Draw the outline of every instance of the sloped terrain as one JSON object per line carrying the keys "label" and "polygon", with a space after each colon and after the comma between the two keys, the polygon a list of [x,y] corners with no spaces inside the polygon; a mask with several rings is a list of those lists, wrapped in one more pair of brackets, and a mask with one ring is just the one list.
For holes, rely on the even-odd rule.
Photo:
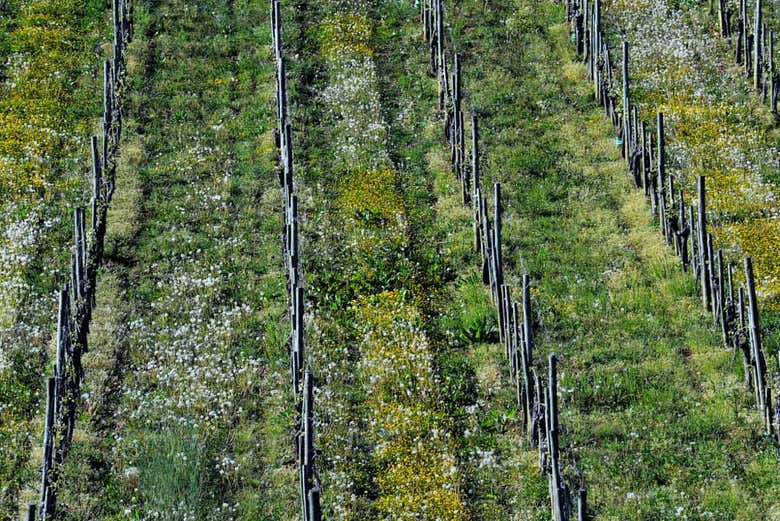
{"label": "sloped terrain", "polygon": [[[297,439],[303,429],[299,400],[290,388],[291,315],[283,229],[287,223],[278,133],[270,2],[251,0],[134,0],[122,152],[98,289],[74,444],[61,471],[58,507],[62,520],[278,520],[303,519]],[[455,178],[419,3],[405,1],[310,0],[280,5],[297,205],[304,304],[305,368],[313,373],[316,464],[323,520],[551,520],[545,450],[530,446],[495,307],[475,243],[474,216]],[[472,134],[471,114],[478,118],[483,195],[493,201],[495,183],[501,183],[504,279],[514,296],[523,294],[523,275],[530,275],[535,366],[545,368],[548,354],[558,354],[561,443],[566,478],[587,487],[588,520],[751,520],[780,518],[778,445],[755,409],[738,352],[724,348],[720,329],[702,306],[697,283],[662,237],[642,191],[636,189],[571,38],[565,2],[518,0],[443,2],[447,46],[461,55],[467,136]],[[629,38],[635,103],[646,120],[662,109],[667,116],[669,168],[690,200],[697,175],[708,175],[716,241],[734,263],[740,255],[754,255],[770,378],[777,368],[776,204],[778,156],[776,123],[734,64],[727,43],[716,38],[706,7],[659,2],[604,2],[604,27],[612,47]],[[56,310],[50,294],[66,273],[68,207],[85,199],[86,179],[24,166],[25,180],[0,162],[0,181],[15,179],[8,203],[57,214],[44,242],[29,245],[33,265],[57,263],[52,273],[15,266],[0,275],[2,339],[14,340],[0,358],[0,518],[16,520],[21,504],[35,501],[42,397]],[[64,127],[88,135],[98,109],[80,93],[94,90],[98,58],[73,61]],[[12,48],[31,8],[21,1],[1,5],[0,51],[12,53],[4,67],[4,91],[12,92],[20,51]],[[70,18],[77,50],[94,43],[108,14],[98,2],[83,17]],[[56,160],[83,170],[87,153],[75,137]],[[10,220],[5,224],[9,260],[29,258],[10,247],[25,247]],[[38,323],[35,334],[13,336],[24,312]],[[34,280],[23,299],[14,278]],[[33,197],[21,192],[37,182],[44,188]]]}

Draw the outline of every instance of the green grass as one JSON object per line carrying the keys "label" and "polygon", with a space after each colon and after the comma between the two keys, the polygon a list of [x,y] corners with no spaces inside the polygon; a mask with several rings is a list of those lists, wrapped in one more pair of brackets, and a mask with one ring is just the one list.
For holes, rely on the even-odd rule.
{"label": "green grass", "polygon": [[[757,478],[748,468],[761,475],[776,462],[776,450],[762,438],[757,418],[750,410],[751,397],[741,388],[741,367],[720,346],[720,340],[696,301],[694,281],[682,273],[672,253],[664,247],[642,198],[631,188],[606,122],[588,97],[583,68],[574,64],[561,11],[548,3],[498,2],[486,10],[481,3],[463,2],[453,22],[456,43],[465,51],[468,89],[480,115],[489,158],[489,174],[504,182],[508,211],[505,229],[506,261],[518,274],[527,269],[535,282],[540,348],[561,354],[562,421],[566,450],[575,455],[590,487],[589,497],[597,519],[673,519],[684,514],[690,519],[753,519],[775,508],[774,491],[780,482]],[[524,516],[543,515],[529,508]]]}
{"label": "green grass", "polygon": [[[288,397],[284,277],[279,257],[280,206],[270,142],[273,113],[273,78],[265,4],[204,0],[195,10],[178,2],[145,0],[136,4],[136,41],[131,52],[132,85],[122,172],[109,228],[109,261],[101,282],[93,351],[88,362],[88,393],[108,397],[85,411],[67,472],[63,503],[67,520],[144,519],[157,514],[173,519],[292,519],[299,518],[296,465],[292,448],[293,411]],[[447,11],[456,44],[463,54],[469,102],[479,112],[486,151],[484,181],[500,180],[504,191],[506,275],[517,297],[522,272],[532,274],[539,365],[552,350],[560,354],[563,443],[585,474],[595,520],[760,519],[777,515],[777,449],[766,439],[741,382],[740,360],[721,348],[719,335],[700,308],[694,283],[663,244],[642,197],[631,188],[610,129],[591,98],[582,67],[574,62],[560,7],[549,2],[462,0]],[[381,519],[378,485],[388,460],[375,457],[377,431],[370,368],[360,364],[370,324],[358,299],[392,288],[422,316],[420,337],[429,342],[442,407],[427,416],[452,437],[469,518],[477,520],[549,520],[548,486],[538,467],[538,453],[525,445],[489,293],[482,284],[474,251],[470,211],[462,206],[441,135],[434,80],[425,74],[427,57],[412,3],[370,2],[380,110],[389,135],[384,148],[398,178],[389,198],[398,197],[409,222],[404,251],[355,251],[343,240],[382,225],[382,212],[355,218],[347,232],[337,202],[344,173],[334,150],[338,122],[318,94],[331,82],[312,28],[341,4],[318,0],[299,8],[284,7],[301,201],[308,304],[307,338],[317,383],[318,446],[326,512],[333,519]],[[212,356],[222,372],[251,366],[225,381],[205,371],[188,381],[185,370]],[[372,277],[357,276],[368,266]]]}
{"label": "green grass", "polygon": [[130,71],[125,141],[116,200],[110,216],[106,269],[99,282],[94,342],[87,366],[87,389],[101,398],[100,407],[87,407],[80,421],[72,459],[68,458],[61,507],[67,519],[146,519],[157,514],[167,519],[285,519],[299,506],[292,446],[293,408],[288,397],[284,281],[280,252],[281,207],[272,145],[273,105],[273,71],[266,6],[252,1],[187,3],[150,1],[135,2],[135,41],[129,53]]}
{"label": "green grass", "polygon": [[[2,311],[0,315],[0,342],[3,354],[11,358],[0,372],[0,520],[16,517],[19,498],[25,487],[39,480],[37,451],[42,439],[41,410],[46,375],[50,374],[49,344],[56,324],[56,292],[64,277],[72,234],[72,206],[83,203],[86,184],[81,173],[87,169],[89,136],[99,116],[101,104],[96,94],[100,88],[95,70],[102,63],[103,51],[97,44],[106,39],[105,10],[102,2],[95,0],[52,3],[16,0],[0,3],[0,102],[3,121],[0,130],[4,166],[1,170],[3,198],[0,216],[4,257],[16,247],[18,252],[4,258],[0,281],[2,285]],[[21,217],[31,216],[23,233],[35,233],[35,240],[24,247],[4,243],[12,238],[11,225]],[[45,187],[31,191],[30,178],[46,177]],[[23,132],[33,143],[18,141]],[[38,154],[41,160],[28,158]]]}

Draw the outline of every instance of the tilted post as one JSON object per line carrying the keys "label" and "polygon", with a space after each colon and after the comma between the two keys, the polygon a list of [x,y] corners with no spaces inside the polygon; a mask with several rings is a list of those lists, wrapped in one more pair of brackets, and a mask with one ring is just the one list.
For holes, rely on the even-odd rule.
{"label": "tilted post", "polygon": [[474,193],[473,197],[474,215],[474,243],[476,252],[481,250],[480,229],[480,212],[479,207],[481,196],[480,161],[479,146],[479,131],[478,118],[476,114],[472,113],[471,117],[472,139],[472,152],[471,156],[472,164],[471,173],[473,181],[472,186]]}
{"label": "tilted post", "polygon": [[549,431],[548,442],[548,449],[550,454],[551,474],[551,492],[553,507],[553,516],[555,521],[564,521],[562,506],[560,501],[561,481],[559,462],[559,428],[557,394],[557,358],[555,354],[550,354],[549,359],[548,402],[549,409],[547,410]]}
{"label": "tilted post", "polygon": [[98,228],[98,215],[99,207],[102,197],[101,185],[102,187],[102,174],[101,161],[98,146],[98,136],[91,136],[92,167],[93,179],[93,192],[91,218],[91,228],[94,234],[96,233]]}
{"label": "tilted post", "polygon": [[43,452],[42,470],[41,493],[41,500],[39,516],[42,521],[49,521],[54,514],[55,506],[55,501],[53,476],[55,455],[54,456],[55,428],[54,424],[56,404],[57,397],[56,392],[56,382],[54,377],[50,377],[47,382],[47,400]]}
{"label": "tilted post", "polygon": [[705,176],[698,176],[698,239],[699,267],[701,278],[701,290],[702,302],[706,310],[711,310],[710,267],[708,261],[707,227],[706,212],[706,197]]}
{"label": "tilted post", "polygon": [[503,279],[502,246],[501,242],[502,234],[502,219],[501,190],[500,183],[494,182],[494,223],[493,232],[494,232],[493,245],[494,252],[493,259],[496,294],[496,303],[499,313],[499,321],[501,337],[503,339],[505,334],[504,325],[505,325],[503,303],[503,296],[500,289],[504,282]]}
{"label": "tilted post", "polygon": [[533,383],[531,380],[531,368],[533,365],[533,334],[531,324],[531,319],[530,276],[524,273],[523,278],[523,330],[521,352],[522,367],[525,393],[525,399],[524,408],[526,415],[526,423],[530,438],[533,402]]}
{"label": "tilted post", "polygon": [[[758,400],[758,407],[765,418],[767,405],[766,400],[766,366],[761,343],[760,324],[752,261],[751,257],[746,257],[744,261],[744,267],[746,280],[748,301],[749,333],[755,371],[756,388]],[[771,429],[771,425],[766,425],[767,429]]]}

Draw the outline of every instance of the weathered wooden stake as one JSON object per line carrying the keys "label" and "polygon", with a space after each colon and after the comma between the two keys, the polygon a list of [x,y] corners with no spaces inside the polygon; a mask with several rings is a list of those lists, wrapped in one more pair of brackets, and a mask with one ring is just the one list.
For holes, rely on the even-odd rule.
{"label": "weathered wooden stake", "polygon": [[707,231],[706,206],[706,197],[705,176],[698,176],[698,234],[699,242],[698,246],[699,260],[699,266],[701,278],[701,288],[702,302],[706,310],[711,310],[710,266],[708,262]]}
{"label": "weathered wooden stake", "polygon": [[585,488],[581,487],[578,491],[578,501],[577,505],[578,509],[578,521],[587,521],[587,492]]}
{"label": "weathered wooden stake", "polygon": [[473,186],[474,194],[473,198],[474,212],[474,243],[476,252],[481,250],[480,231],[480,212],[479,208],[481,197],[480,160],[479,147],[479,131],[478,118],[476,114],[472,113],[471,117],[472,139],[472,152],[471,156],[472,164],[471,173],[473,180]]}
{"label": "weathered wooden stake", "polygon": [[712,234],[708,232],[707,237],[707,264],[709,271],[710,281],[709,285],[710,289],[710,296],[711,310],[713,315],[713,319],[715,322],[717,315],[717,282],[716,277],[715,254],[714,244]]}
{"label": "weathered wooden stake", "polygon": [[101,177],[102,173],[98,145],[98,136],[92,136],[91,141],[93,184],[93,192],[91,218],[91,228],[94,234],[97,232],[98,224],[98,209],[101,202],[102,195],[101,191],[102,179]]}
{"label": "weathered wooden stake", "polygon": [[[304,343],[304,289],[300,286],[296,288],[296,296],[295,331],[296,335],[295,340],[295,348],[297,367],[297,371],[299,372],[303,369],[305,357],[304,352],[305,348]],[[300,374],[296,374],[296,379],[300,378]]]}
{"label": "weathered wooden stake", "polygon": [[666,184],[666,168],[665,139],[664,118],[663,113],[659,111],[657,114],[657,164],[658,186],[659,193],[664,193]]}
{"label": "weathered wooden stake", "polygon": [[600,29],[601,21],[601,0],[594,0],[592,30],[592,61],[594,92],[597,101],[601,99],[601,79],[599,61],[600,57],[601,39],[601,33]]}
{"label": "weathered wooden stake", "polygon": [[624,156],[628,161],[630,152],[629,145],[631,137],[630,132],[630,101],[629,78],[629,49],[627,40],[623,40],[622,45],[622,77],[623,83],[622,87],[623,107],[623,152]]}
{"label": "weathered wooden stake", "polygon": [[694,209],[692,205],[688,209],[688,218],[691,230],[690,236],[691,250],[691,263],[693,270],[694,278],[698,281],[700,273],[698,250],[697,244],[698,238],[698,229],[694,215]]}
{"label": "weathered wooden stake", "polygon": [[680,255],[682,263],[683,271],[687,273],[689,265],[688,248],[688,238],[691,232],[686,219],[686,210],[683,191],[681,188],[678,195],[679,205],[679,226],[680,240],[679,238]]}
{"label": "weathered wooden stake", "polygon": [[[763,417],[766,415],[766,368],[761,342],[759,315],[752,261],[751,257],[746,257],[744,261],[744,267],[746,280],[748,301],[749,332],[752,351],[753,362],[755,365],[755,379],[758,398],[758,405]],[[772,426],[766,425],[768,429]]]}
{"label": "weathered wooden stake", "polygon": [[548,448],[550,456],[551,471],[550,478],[550,491],[553,508],[553,517],[555,521],[564,521],[562,505],[560,500],[561,482],[559,459],[559,431],[558,414],[557,391],[557,358],[555,354],[550,354],[549,359],[548,404],[547,417],[548,415]]}
{"label": "weathered wooden stake", "polygon": [[321,521],[320,493],[319,487],[313,487],[309,492],[309,519],[306,521]]}
{"label": "weathered wooden stake", "polygon": [[761,90],[762,86],[761,48],[763,23],[762,20],[762,0],[756,0],[754,28],[753,51],[753,85],[756,90]]}
{"label": "weathered wooden stake", "polygon": [[502,295],[500,289],[504,282],[503,277],[502,236],[502,219],[501,190],[500,183],[494,182],[494,227],[493,248],[494,252],[493,257],[493,268],[495,281],[496,295],[496,303],[499,313],[499,319],[501,338],[503,339],[505,334],[504,323]]}

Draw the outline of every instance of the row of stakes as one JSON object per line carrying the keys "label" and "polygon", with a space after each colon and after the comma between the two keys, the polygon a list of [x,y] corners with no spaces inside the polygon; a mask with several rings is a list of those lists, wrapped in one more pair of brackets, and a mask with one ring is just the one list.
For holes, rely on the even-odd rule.
{"label": "row of stakes", "polygon": [[87,224],[87,211],[83,208],[74,208],[74,243],[71,258],[70,281],[60,292],[54,373],[47,381],[47,397],[41,473],[41,493],[39,503],[28,505],[27,521],[56,519],[59,471],[71,447],[84,372],[81,358],[88,350],[89,328],[95,303],[97,273],[102,264],[107,221],[107,213],[115,188],[115,177],[122,126],[120,98],[126,75],[126,49],[132,37],[132,5],[126,0],[113,0],[113,25],[114,29],[113,58],[104,62],[104,115],[102,121],[102,140],[97,135],[91,138],[93,190],[89,224]]}
{"label": "row of stakes", "polygon": [[727,261],[723,251],[713,246],[713,237],[708,231],[708,219],[706,201],[706,179],[702,175],[697,178],[697,206],[686,205],[684,191],[676,187],[674,175],[666,173],[666,144],[663,112],[656,113],[655,138],[649,124],[639,119],[637,106],[631,103],[629,67],[629,42],[622,40],[621,73],[621,102],[619,106],[610,53],[601,27],[601,0],[567,0],[568,17],[578,54],[587,65],[589,77],[593,84],[595,97],[616,129],[619,144],[636,188],[643,190],[654,216],[658,219],[663,238],[680,258],[683,271],[692,272],[698,283],[704,308],[712,314],[714,324],[719,327],[725,347],[742,354],[746,388],[755,395],[756,406],[763,420],[766,434],[775,435],[780,444],[780,401],[773,407],[767,375],[767,365],[762,344],[758,306],[752,260],[748,257],[743,259],[744,283],[737,286],[734,279],[737,267]]}
{"label": "row of stakes", "polygon": [[271,20],[274,56],[276,64],[276,102],[277,118],[276,143],[280,153],[280,181],[284,202],[282,244],[286,267],[288,298],[289,296],[291,332],[289,346],[292,394],[298,411],[298,417],[295,433],[295,444],[299,467],[302,520],[307,521],[321,521],[320,484],[316,461],[316,448],[314,442],[314,428],[315,424],[313,376],[310,370],[305,369],[304,332],[304,294],[300,266],[299,214],[293,171],[293,151],[292,130],[289,114],[285,58],[283,50],[281,7],[279,0],[271,0]]}
{"label": "row of stakes", "polygon": [[[736,7],[730,2],[726,0],[718,0],[718,16],[721,37],[728,39],[733,49],[735,62],[743,67],[745,75],[752,79],[753,88],[760,94],[764,103],[768,102],[772,113],[778,117],[778,93],[780,89],[780,73],[776,70],[774,58],[774,31],[768,28],[762,17],[764,5],[763,0],[756,0],[752,17],[748,13],[747,0],[738,0]],[[750,21],[752,18],[753,22],[751,33]]]}
{"label": "row of stakes", "polygon": [[[566,483],[560,445],[559,414],[557,392],[557,358],[555,354],[549,355],[546,386],[534,363],[534,340],[531,298],[531,281],[528,273],[522,276],[522,302],[513,301],[509,284],[505,283],[502,253],[502,218],[501,185],[494,182],[493,218],[491,223],[487,199],[483,190],[480,169],[479,128],[477,114],[471,114],[471,157],[467,157],[463,106],[462,63],[460,55],[451,51],[445,31],[443,0],[424,0],[420,6],[424,37],[429,47],[430,71],[439,81],[439,107],[443,114],[445,135],[450,148],[451,162],[454,174],[460,185],[463,204],[473,209],[474,235],[474,246],[481,256],[484,283],[490,287],[498,318],[500,340],[503,344],[511,378],[516,390],[517,408],[522,411],[523,428],[529,445],[540,450],[540,467],[548,478],[553,521],[585,520],[587,516],[586,491],[582,475],[573,464],[576,483]],[[448,67],[451,54],[453,64],[451,72]]]}
{"label": "row of stakes", "polygon": [[[764,102],[768,102],[772,115],[778,117],[778,93],[780,89],[780,73],[775,66],[774,55],[774,30],[768,30],[762,19],[762,0],[756,0],[753,19],[753,33],[751,31],[746,0],[739,0],[738,16],[733,16],[732,10],[725,0],[719,0],[721,34],[730,41],[734,49],[736,63],[743,66],[745,74],[750,78],[753,86]],[[571,28],[572,38],[576,43],[578,52],[588,64],[588,71],[596,89],[597,99],[603,93],[609,97],[609,88],[612,83],[612,73],[609,63],[609,49],[600,29],[601,19],[601,1],[577,0],[566,0],[566,6]],[[608,92],[599,89],[599,85]]]}

